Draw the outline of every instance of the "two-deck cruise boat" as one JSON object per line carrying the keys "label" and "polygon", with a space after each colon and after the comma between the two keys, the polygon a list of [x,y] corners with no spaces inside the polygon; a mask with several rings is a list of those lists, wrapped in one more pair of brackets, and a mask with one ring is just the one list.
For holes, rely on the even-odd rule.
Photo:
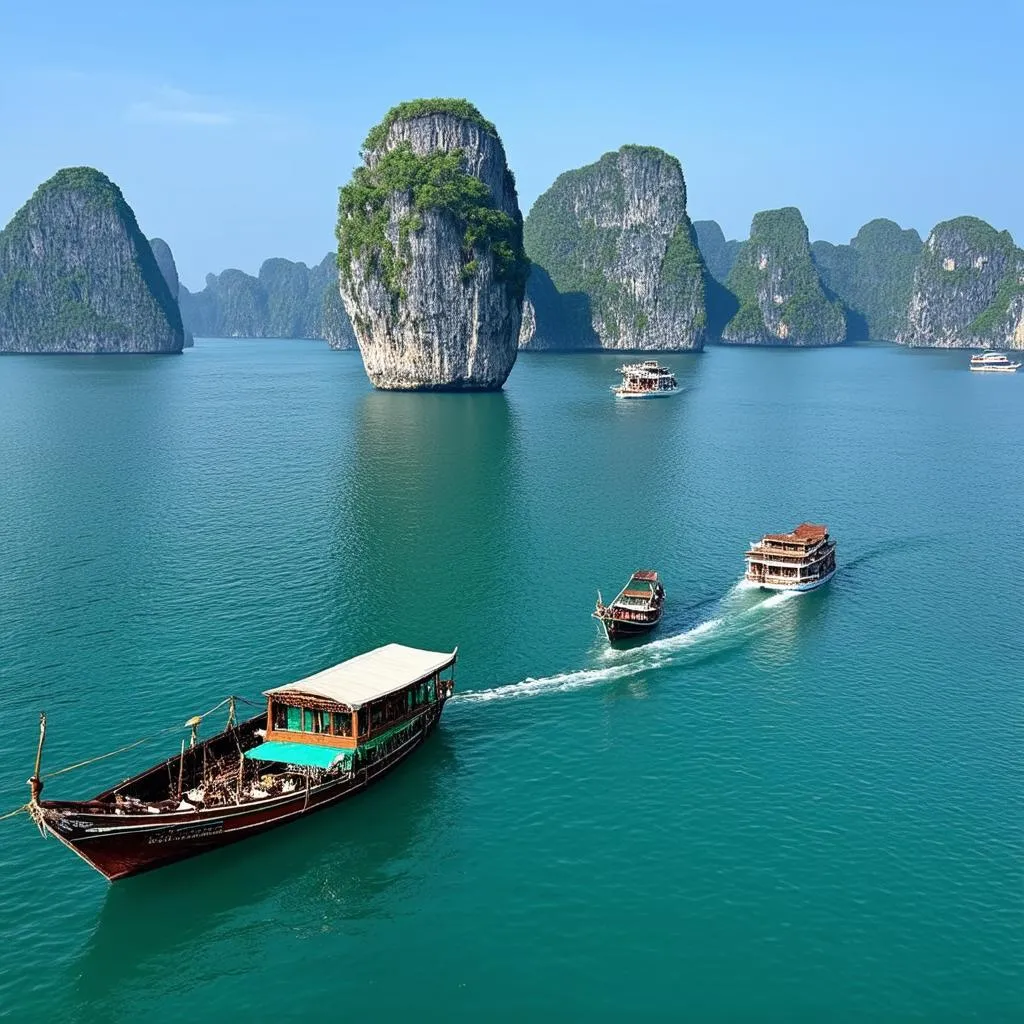
{"label": "two-deck cruise boat", "polygon": [[623,376],[622,383],[611,388],[616,397],[625,399],[667,397],[679,393],[681,389],[676,378],[670,369],[661,365],[655,360],[648,360],[639,363],[622,365],[617,371]]}
{"label": "two-deck cruise boat", "polygon": [[391,644],[363,654],[304,679],[266,691],[267,712],[239,724],[234,723],[234,697],[225,731],[197,743],[198,718],[190,720],[192,744],[167,760],[84,801],[40,800],[43,783],[40,768],[46,724],[43,714],[28,809],[43,833],[50,833],[111,881],[175,862],[257,834],[337,802],[369,786],[411,754],[434,729],[453,690],[457,651],[441,653]]}
{"label": "two-deck cruise boat", "polygon": [[836,572],[835,541],[831,539],[826,526],[803,523],[787,534],[767,534],[758,542],[753,543],[745,556],[747,561],[746,580],[764,589],[784,591],[810,591],[827,583]]}
{"label": "two-deck cruise boat", "polygon": [[657,572],[649,570],[635,571],[626,585],[610,605],[605,605],[599,592],[593,616],[600,621],[610,641],[640,635],[650,631],[659,623],[662,616],[665,593]]}
{"label": "two-deck cruise boat", "polygon": [[971,356],[970,370],[977,372],[988,372],[1011,373],[1015,372],[1021,367],[1021,362],[1011,362],[1006,355],[996,352],[984,352]]}

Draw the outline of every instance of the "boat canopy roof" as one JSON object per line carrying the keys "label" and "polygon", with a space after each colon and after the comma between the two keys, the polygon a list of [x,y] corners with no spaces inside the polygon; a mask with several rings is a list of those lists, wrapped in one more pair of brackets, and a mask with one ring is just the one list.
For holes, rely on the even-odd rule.
{"label": "boat canopy roof", "polygon": [[425,679],[455,663],[457,651],[446,653],[423,650],[393,643],[360,655],[301,680],[265,691],[266,696],[285,700],[290,696],[298,697],[303,695],[337,703],[357,710],[367,703]]}
{"label": "boat canopy roof", "polygon": [[799,525],[790,534],[765,534],[764,541],[773,541],[790,542],[797,541],[807,543],[817,542],[825,538],[828,534],[827,526],[805,522]]}
{"label": "boat canopy roof", "polygon": [[248,759],[292,764],[306,767],[329,768],[339,759],[351,758],[353,751],[327,746],[320,746],[307,743],[271,740],[245,751],[244,757]]}

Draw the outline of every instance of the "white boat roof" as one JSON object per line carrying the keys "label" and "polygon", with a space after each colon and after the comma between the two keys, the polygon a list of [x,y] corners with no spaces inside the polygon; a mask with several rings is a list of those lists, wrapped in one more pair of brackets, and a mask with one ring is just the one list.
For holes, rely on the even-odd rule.
{"label": "white boat roof", "polygon": [[457,650],[447,653],[423,650],[393,643],[362,654],[303,679],[265,691],[266,696],[306,695],[342,704],[357,710],[365,704],[424,679],[447,667],[456,660]]}

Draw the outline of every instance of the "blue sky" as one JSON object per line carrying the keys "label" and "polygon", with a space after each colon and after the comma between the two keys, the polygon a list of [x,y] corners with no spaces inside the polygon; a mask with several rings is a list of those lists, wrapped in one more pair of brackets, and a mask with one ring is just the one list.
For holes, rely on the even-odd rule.
{"label": "blue sky", "polygon": [[604,3],[409,3],[207,2],[82,4],[54,1],[6,5],[0,39],[0,221],[4,224],[40,182],[62,166],[90,163],[119,183],[147,235],[161,235],[172,245],[184,283],[199,288],[206,273],[234,266],[252,273],[270,255],[316,262],[332,247],[337,188],[349,178],[365,133],[393,103],[418,96],[466,96],[497,124],[518,179],[523,212],[558,174],[629,142],[661,146],[682,160],[692,218],[716,218],[730,237],[744,237],[755,211],[786,205],[801,207],[813,238],[844,241],[873,216],[887,216],[925,233],[935,222],[965,213],[979,215],[1024,243],[1023,2],[1004,0],[971,4],[909,0],[846,2]]}

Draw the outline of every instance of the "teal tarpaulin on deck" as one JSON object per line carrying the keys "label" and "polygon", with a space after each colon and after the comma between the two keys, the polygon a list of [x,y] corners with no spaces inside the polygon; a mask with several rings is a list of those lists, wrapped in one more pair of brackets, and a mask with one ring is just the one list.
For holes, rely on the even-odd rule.
{"label": "teal tarpaulin on deck", "polygon": [[245,752],[245,757],[250,759],[280,762],[308,767],[327,768],[339,757],[350,758],[352,751],[331,747],[293,742],[275,741],[267,741]]}

